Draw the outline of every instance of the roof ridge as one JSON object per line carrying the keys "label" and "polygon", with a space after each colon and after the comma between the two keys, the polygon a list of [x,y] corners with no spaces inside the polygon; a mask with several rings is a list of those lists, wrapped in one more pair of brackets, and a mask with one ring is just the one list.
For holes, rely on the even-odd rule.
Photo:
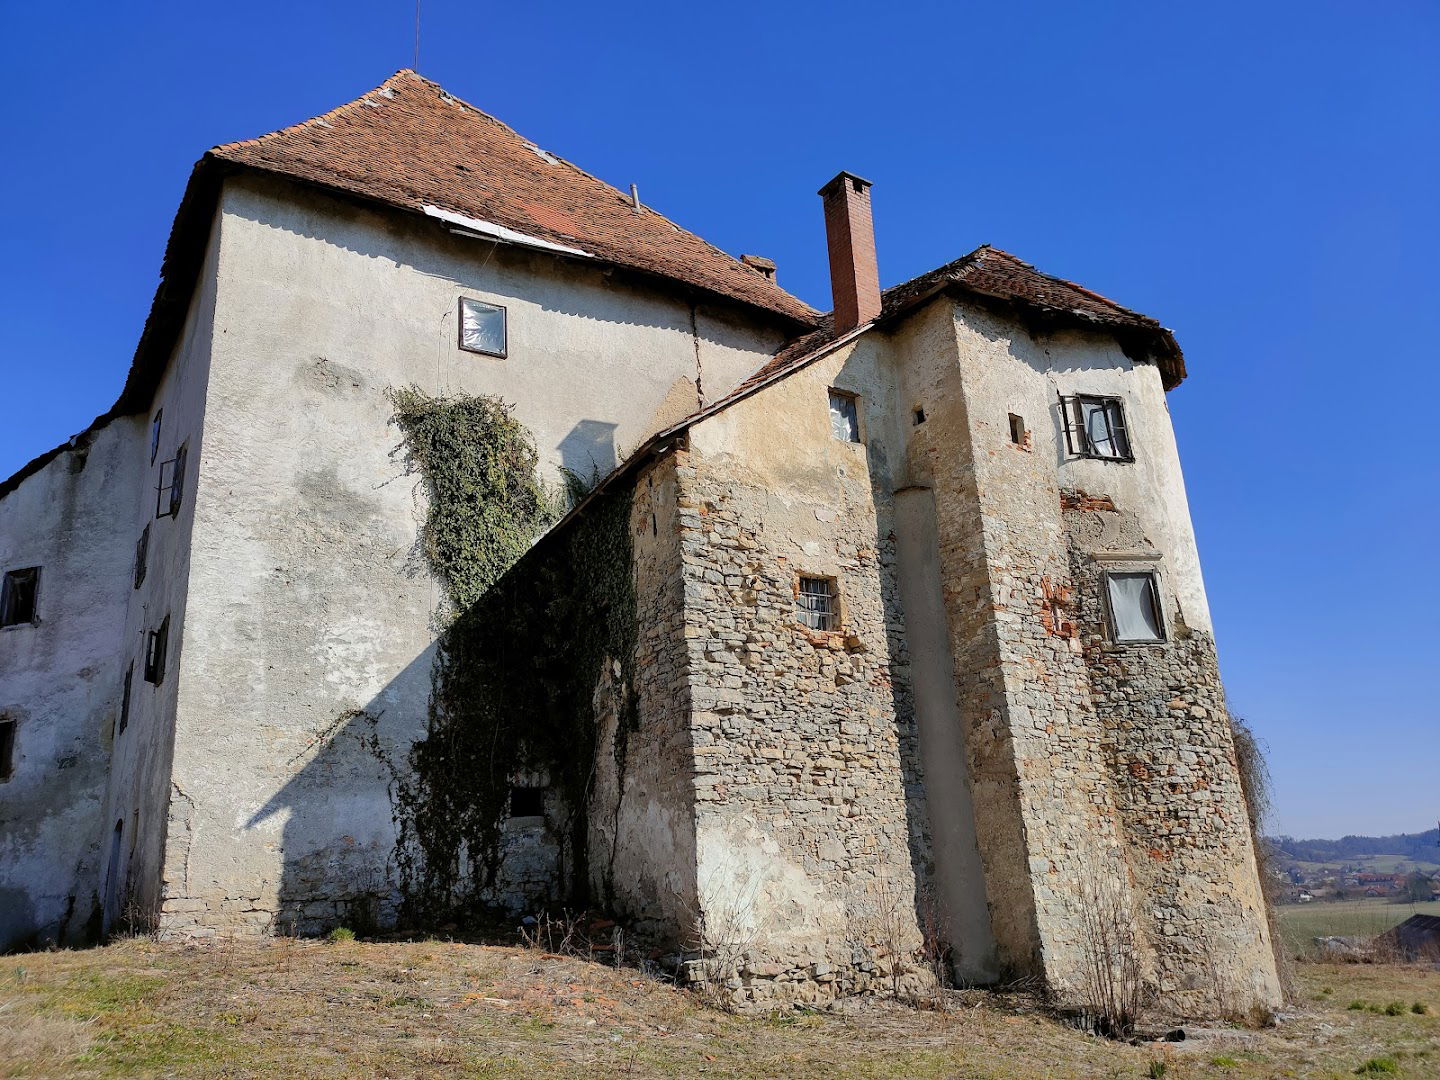
{"label": "roof ridge", "polygon": [[1159,326],[1158,320],[1120,304],[1112,299],[1101,294],[1074,281],[1051,274],[1041,270],[1010,252],[985,244],[982,248],[1010,259],[1029,272],[1053,282],[1071,288],[1107,305],[1122,313],[1140,318]]}

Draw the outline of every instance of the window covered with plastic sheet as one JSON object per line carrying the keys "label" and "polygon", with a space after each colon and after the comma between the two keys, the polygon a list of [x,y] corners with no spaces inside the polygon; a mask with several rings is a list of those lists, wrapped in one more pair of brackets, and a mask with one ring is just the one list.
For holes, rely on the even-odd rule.
{"label": "window covered with plastic sheet", "polygon": [[1151,572],[1113,572],[1106,575],[1106,581],[1113,634],[1116,642],[1159,642],[1165,640],[1164,627],[1155,575]]}

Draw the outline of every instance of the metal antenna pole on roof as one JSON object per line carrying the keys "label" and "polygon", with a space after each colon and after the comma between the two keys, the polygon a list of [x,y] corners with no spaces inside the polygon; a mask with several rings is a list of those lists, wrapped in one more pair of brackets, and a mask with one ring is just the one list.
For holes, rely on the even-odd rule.
{"label": "metal antenna pole on roof", "polygon": [[418,71],[418,61],[420,46],[421,16],[421,0],[416,0],[415,11],[415,28],[414,51],[412,70]]}

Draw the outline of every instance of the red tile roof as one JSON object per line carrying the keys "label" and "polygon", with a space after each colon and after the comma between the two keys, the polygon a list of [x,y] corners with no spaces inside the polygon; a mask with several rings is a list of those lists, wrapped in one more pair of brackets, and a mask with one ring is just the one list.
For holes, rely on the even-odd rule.
{"label": "red tile roof", "polygon": [[[1157,362],[1166,389],[1174,388],[1186,376],[1183,355],[1171,332],[1153,319],[1130,310],[1075,283],[1043,273],[1005,251],[984,245],[966,256],[884,291],[877,325],[901,316],[936,294],[947,290],[980,302],[1013,310],[1024,320],[1040,326],[1092,326],[1111,331],[1131,351]],[[731,397],[743,394],[802,365],[837,338],[828,314],[817,329],[794,339],[734,391]]]}
{"label": "red tile roof", "polygon": [[400,71],[371,93],[312,120],[254,139],[215,147],[208,157],[320,185],[410,211],[432,206],[586,252],[605,262],[650,273],[802,323],[813,323],[818,313],[755,270],[646,207],[637,212],[629,196],[532,143],[507,126],[411,71]]}

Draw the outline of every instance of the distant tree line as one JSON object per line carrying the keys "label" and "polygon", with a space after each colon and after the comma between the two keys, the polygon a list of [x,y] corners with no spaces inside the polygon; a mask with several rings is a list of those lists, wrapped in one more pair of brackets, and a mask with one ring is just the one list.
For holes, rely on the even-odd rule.
{"label": "distant tree line", "polygon": [[1309,862],[1342,862],[1360,857],[1382,855],[1398,855],[1417,861],[1440,862],[1440,829],[1431,829],[1417,834],[1402,834],[1376,837],[1348,835],[1336,840],[1314,839],[1297,839],[1287,836],[1267,838],[1274,848],[1293,859]]}

